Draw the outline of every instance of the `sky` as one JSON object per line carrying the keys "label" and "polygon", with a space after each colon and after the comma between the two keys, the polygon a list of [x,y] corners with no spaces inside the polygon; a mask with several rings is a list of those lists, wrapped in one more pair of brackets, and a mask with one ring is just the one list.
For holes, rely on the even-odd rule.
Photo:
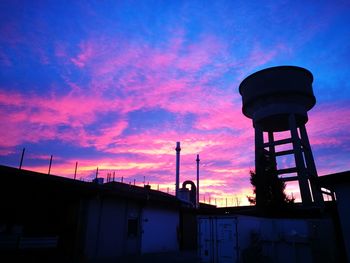
{"label": "sky", "polygon": [[[89,181],[95,177],[97,166],[100,178],[114,172],[116,180],[143,185],[144,181],[156,189],[175,193],[175,148],[177,140],[181,142],[180,181],[196,180],[196,155],[200,154],[200,200],[222,205],[248,204],[246,196],[253,194],[249,179],[249,171],[254,168],[254,132],[251,121],[241,113],[242,106],[238,86],[245,77],[260,69],[281,65],[293,65],[306,68],[314,74],[313,88],[317,101],[316,106],[310,110],[307,128],[319,175],[349,170],[350,156],[350,85],[348,79],[350,75],[350,3],[346,1],[143,1],[28,1],[1,0],[0,8],[0,164],[18,167],[23,147],[26,151],[22,168],[47,173],[51,154],[53,157],[51,174],[73,178],[75,165],[78,161],[77,179]],[[287,184],[287,191],[298,197],[298,187],[294,184]],[[290,161],[282,160],[278,168],[288,167]]]}

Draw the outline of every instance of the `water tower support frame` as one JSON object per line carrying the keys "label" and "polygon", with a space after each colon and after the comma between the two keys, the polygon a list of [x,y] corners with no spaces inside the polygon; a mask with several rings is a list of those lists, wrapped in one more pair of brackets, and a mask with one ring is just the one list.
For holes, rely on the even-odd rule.
{"label": "water tower support frame", "polygon": [[[274,132],[268,130],[268,142],[264,142],[264,132],[259,122],[254,122],[255,134],[255,165],[257,174],[264,174],[264,165],[260,162],[265,154],[268,154],[271,159],[278,165],[276,156],[294,155],[295,167],[281,169],[277,169],[277,174],[276,176],[285,174],[296,173],[298,176],[282,177],[278,178],[286,182],[291,181],[298,181],[299,183],[300,194],[304,206],[310,206],[315,205],[322,206],[323,201],[322,194],[317,184],[317,172],[309,141],[305,126],[305,125],[298,126],[296,121],[295,114],[289,114],[289,124],[290,138],[279,140],[274,140]],[[256,195],[256,201],[258,205],[265,189],[258,187]],[[276,145],[288,145],[292,144],[292,149],[280,151],[276,151]],[[262,180],[265,180],[261,176],[257,177],[258,183]]]}

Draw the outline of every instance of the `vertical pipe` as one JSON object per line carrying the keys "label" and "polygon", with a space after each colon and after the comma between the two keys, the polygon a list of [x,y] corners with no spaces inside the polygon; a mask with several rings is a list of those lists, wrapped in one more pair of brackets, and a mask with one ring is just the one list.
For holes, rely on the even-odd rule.
{"label": "vertical pipe", "polygon": [[23,162],[24,155],[25,151],[25,148],[23,148],[21,157],[20,161],[19,170],[21,170]]}
{"label": "vertical pipe", "polygon": [[197,164],[197,186],[196,201],[196,205],[198,209],[199,207],[199,164],[200,160],[199,158],[199,154],[197,154],[196,162]]}
{"label": "vertical pipe", "polygon": [[175,147],[176,153],[176,189],[175,194],[177,198],[179,193],[180,176],[180,153],[181,149],[180,146],[180,142],[177,142],[176,145],[176,149]]}
{"label": "vertical pipe", "polygon": [[53,155],[51,155],[49,165],[48,175],[50,175],[51,168]]}
{"label": "vertical pipe", "polygon": [[98,166],[96,170],[96,174],[95,177],[97,183],[98,173]]}
{"label": "vertical pipe", "polygon": [[74,177],[74,181],[76,179],[77,169],[78,163],[76,160],[75,168]]}
{"label": "vertical pipe", "polygon": [[115,180],[115,171],[113,171],[113,183]]}

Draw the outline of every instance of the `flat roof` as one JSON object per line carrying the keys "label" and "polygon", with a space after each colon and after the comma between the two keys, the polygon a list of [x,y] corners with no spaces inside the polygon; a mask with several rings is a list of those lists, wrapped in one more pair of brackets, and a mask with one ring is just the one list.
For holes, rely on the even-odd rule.
{"label": "flat roof", "polygon": [[342,171],[344,172],[335,173],[322,176],[319,176],[318,179],[320,185],[325,187],[330,186],[332,186],[340,184],[349,184],[350,182],[350,171]]}
{"label": "flat roof", "polygon": [[99,195],[122,199],[133,200],[137,202],[147,203],[167,207],[171,204],[171,207],[180,207],[182,202],[174,196],[163,192],[146,188],[118,182],[110,182],[102,184],[98,184],[93,182],[87,182],[54,175],[50,175],[42,173],[21,169],[0,165],[0,187],[1,191],[16,191],[20,195],[25,195],[25,193],[37,193],[50,191],[51,193],[59,195],[63,198],[76,198]]}

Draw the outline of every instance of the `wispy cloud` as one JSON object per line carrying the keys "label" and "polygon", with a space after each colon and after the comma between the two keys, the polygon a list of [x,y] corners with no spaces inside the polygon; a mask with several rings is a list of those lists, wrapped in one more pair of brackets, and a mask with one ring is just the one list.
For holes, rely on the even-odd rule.
{"label": "wispy cloud", "polygon": [[[258,10],[255,3],[217,3],[198,6],[198,3],[177,3],[170,7],[160,4],[158,14],[154,16],[154,10],[147,5],[117,4],[107,8],[104,4],[74,5],[41,5],[40,9],[34,6],[28,8],[15,2],[7,5],[0,22],[0,120],[4,127],[0,132],[0,156],[13,156],[18,147],[49,145],[60,150],[52,168],[54,173],[72,177],[75,161],[79,161],[79,177],[91,179],[98,165],[102,176],[111,171],[118,171],[118,177],[124,176],[129,181],[141,182],[143,176],[147,176],[151,183],[171,192],[174,186],[174,149],[176,141],[182,141],[181,178],[193,180],[196,154],[201,155],[202,197],[210,195],[223,205],[238,196],[242,202],[246,202],[245,196],[251,193],[248,171],[254,167],[254,140],[252,122],[241,114],[241,100],[237,86],[243,78],[258,69],[283,63],[288,64],[312,65],[325,81],[327,74],[318,63],[320,56],[334,58],[333,65],[346,65],[347,48],[342,44],[342,56],[335,54],[339,44],[328,48],[329,38],[335,43],[349,43],[345,36],[348,6],[320,4],[312,8],[303,8],[297,3],[268,3]],[[326,104],[327,89],[320,90],[320,105],[310,112],[309,135],[321,173],[343,168],[349,160],[346,154],[349,149],[349,106],[345,103]],[[46,172],[45,155],[51,153],[35,152],[28,156],[28,168]],[[333,91],[339,90],[340,79],[333,77]],[[74,152],[86,152],[88,156],[72,156]],[[340,100],[340,94],[347,94],[344,87],[342,92],[332,94]],[[67,17],[67,9],[76,15]],[[349,74],[338,66],[336,70]],[[337,72],[331,76],[340,76]]]}

